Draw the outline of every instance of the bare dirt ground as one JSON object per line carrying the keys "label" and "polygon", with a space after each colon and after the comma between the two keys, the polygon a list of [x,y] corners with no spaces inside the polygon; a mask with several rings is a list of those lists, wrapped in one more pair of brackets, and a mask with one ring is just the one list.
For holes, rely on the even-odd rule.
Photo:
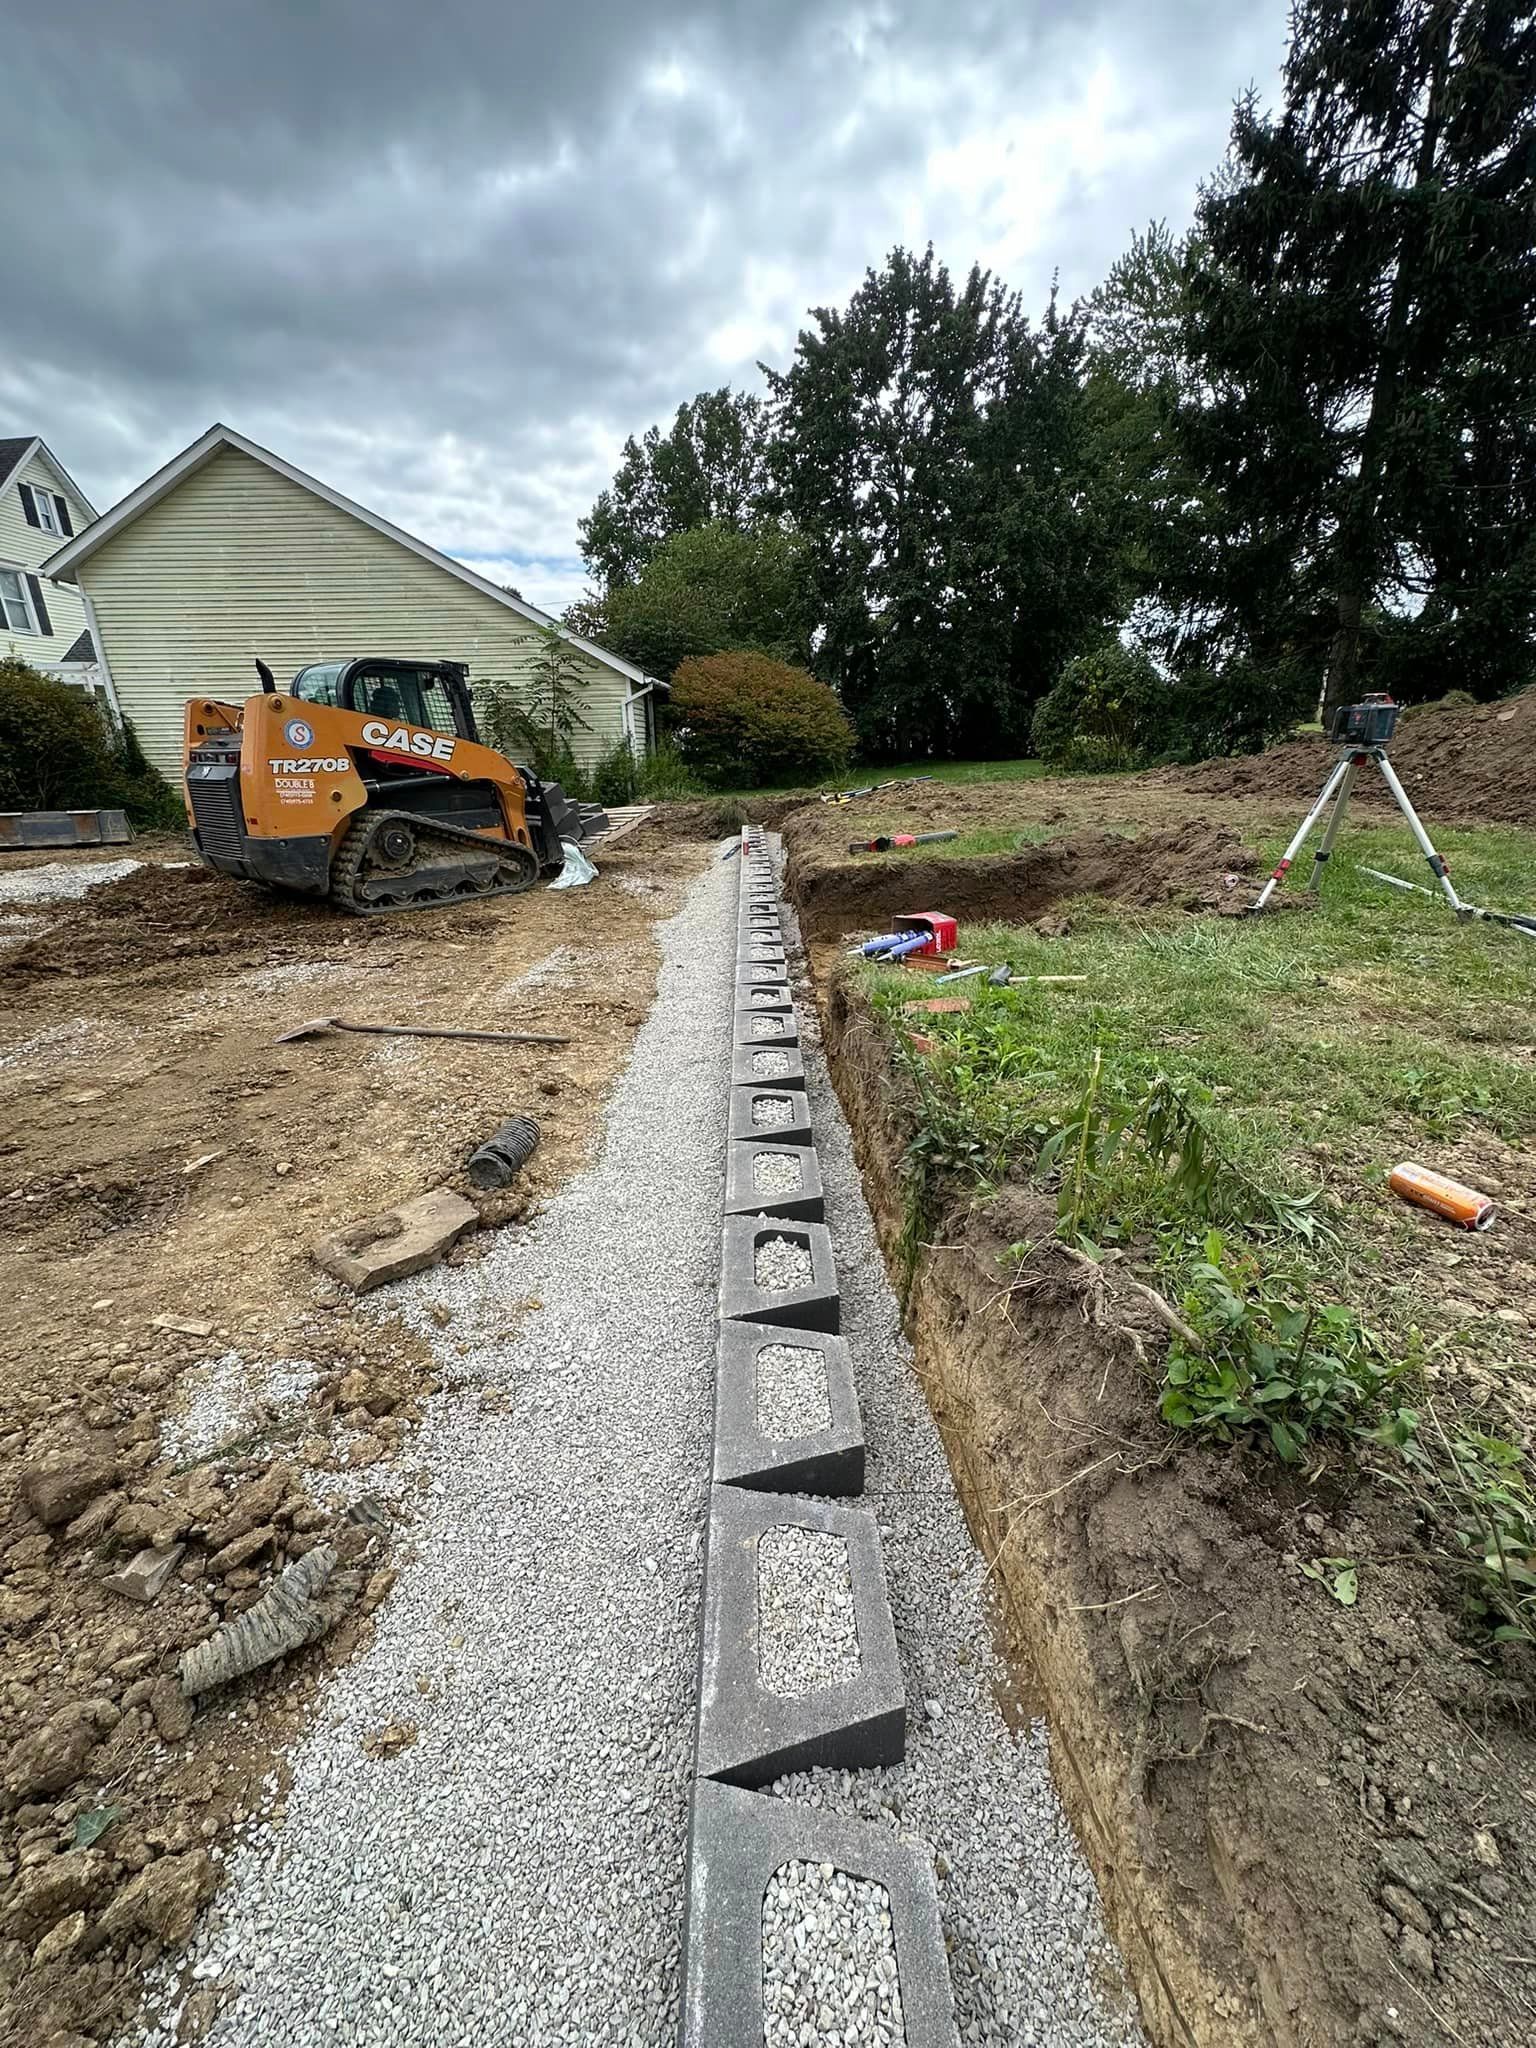
{"label": "bare dirt ground", "polygon": [[[439,1184],[463,1191],[466,1154],[513,1112],[535,1115],[543,1142],[511,1192],[474,1198],[485,1227],[515,1227],[588,1153],[606,1092],[655,993],[653,928],[709,853],[701,843],[650,832],[600,856],[597,884],[409,918],[359,920],[273,898],[190,865],[177,839],[117,849],[145,865],[74,899],[0,904],[0,1552],[0,2040],[56,2048],[112,2037],[157,1949],[181,1940],[216,1883],[222,1841],[249,1808],[282,1797],[274,1753],[304,1715],[326,1660],[348,1656],[409,1551],[344,1523],[344,1506],[379,1485],[430,1387],[421,1344],[402,1326],[362,1320],[309,1256],[317,1238]],[[356,1608],[321,1644],[192,1717],[172,1677],[180,1651],[261,1597],[277,1570],[324,1538],[368,1574]],[[304,1018],[330,1012],[363,1018],[568,1034],[566,1047],[520,1047],[341,1035],[276,1046],[274,1034]],[[165,1591],[144,1607],[102,1585],[141,1545],[187,1544]],[[0,859],[0,882],[45,865],[90,870],[102,853]],[[448,1255],[458,1265],[477,1259],[484,1230]]]}
{"label": "bare dirt ground", "polygon": [[[1094,1865],[1153,2040],[1183,2048],[1386,2048],[1393,2042],[1491,2048],[1536,2037],[1536,1692],[1531,1673],[1465,1624],[1456,1587],[1433,1558],[1411,1499],[1327,1457],[1294,1476],[1257,1454],[1173,1442],[1148,1379],[1168,1334],[1115,1264],[1097,1275],[1054,1244],[1055,1200],[1023,1184],[956,1193],[919,1264],[907,1322],[979,1546],[992,1559],[1023,1694],[1048,1715],[1060,1790]],[[889,1263],[897,1269],[904,1202],[901,1163],[918,1108],[842,958],[847,934],[880,929],[892,914],[932,907],[1051,932],[1058,910],[1085,891],[1126,905],[1224,912],[1252,899],[1258,838],[1295,821],[1326,773],[1327,750],[1303,741],[1259,760],[1142,777],[917,789],[843,808],[804,802],[784,817],[790,881],[812,951],[826,1040]],[[1381,1282],[1413,1287],[1431,1329],[1493,1324],[1526,1354],[1526,1374],[1448,1355],[1444,1369],[1519,1442],[1536,1439],[1536,1362],[1527,1345],[1536,1257],[1536,1152],[1481,1132],[1446,1149],[1443,1163],[1507,1197],[1498,1232],[1386,1258]],[[1443,819],[1532,822],[1529,788],[1501,771],[1509,705],[1479,715],[1479,748],[1454,752],[1449,713],[1412,758],[1417,795]],[[849,859],[851,837],[945,827],[1019,829],[1017,848],[988,858]],[[1363,1562],[1359,1604],[1343,1609],[1300,1578],[1301,1562],[1325,1553]],[[1356,1216],[1391,1210],[1390,1196],[1342,1157],[1318,1170]],[[1039,1248],[1012,1284],[1006,1248]]]}

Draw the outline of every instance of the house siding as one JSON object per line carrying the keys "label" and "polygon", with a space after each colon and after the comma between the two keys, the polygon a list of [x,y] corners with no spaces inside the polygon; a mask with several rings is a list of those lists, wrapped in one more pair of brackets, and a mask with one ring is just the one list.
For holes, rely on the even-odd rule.
{"label": "house siding", "polygon": [[[282,684],[308,662],[368,654],[462,660],[474,678],[525,680],[539,657],[539,628],[447,572],[235,449],[224,448],[84,560],[77,574],[96,611],[97,626],[122,711],[133,722],[146,755],[168,775],[180,775],[184,702],[195,695],[241,700],[259,688],[253,662],[264,659]],[[576,759],[588,767],[625,735],[623,708],[630,687],[625,677],[574,648],[572,660],[582,676],[581,711],[589,729],[576,734]]]}
{"label": "house siding", "polygon": [[[26,522],[18,486],[23,483],[65,498],[76,535],[91,523],[92,514],[82,505],[40,452],[23,465],[0,490],[0,565],[36,575],[38,565],[60,549],[61,538]],[[79,593],[71,586],[39,577],[51,629],[47,636],[16,632],[0,620],[0,653],[38,664],[58,663],[87,623]]]}

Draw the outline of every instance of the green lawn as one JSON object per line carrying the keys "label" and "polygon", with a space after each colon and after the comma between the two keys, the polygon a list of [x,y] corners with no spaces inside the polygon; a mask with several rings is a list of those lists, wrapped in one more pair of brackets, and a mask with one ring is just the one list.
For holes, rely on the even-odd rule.
{"label": "green lawn", "polygon": [[939,782],[965,784],[1020,781],[1044,777],[1050,772],[1045,763],[1034,758],[998,761],[944,762],[915,762],[856,766],[842,773],[810,783],[802,779],[719,792],[723,799],[746,799],[801,790],[816,792],[858,788],[916,777],[930,777]]}
{"label": "green lawn", "polygon": [[[1398,827],[1350,831],[1335,857],[1321,903],[1254,919],[1129,912],[1091,898],[1069,904],[1070,935],[1056,940],[1002,924],[963,928],[963,953],[1026,974],[1086,974],[1084,984],[991,987],[981,978],[942,992],[970,995],[969,1013],[921,1020],[934,1054],[899,1052],[920,1094],[920,1130],[907,1167],[912,1243],[925,1237],[946,1188],[1033,1180],[1056,1199],[1057,1232],[1097,1256],[1122,1246],[1202,1341],[1173,1351],[1158,1397],[1174,1425],[1220,1437],[1268,1429],[1281,1456],[1311,1459],[1317,1444],[1396,1432],[1414,1458],[1437,1353],[1461,1362],[1433,1398],[1447,1401],[1463,1366],[1497,1385],[1533,1370],[1529,1331],[1496,1313],[1522,1290],[1501,1290],[1498,1275],[1519,1244],[1468,1236],[1373,1191],[1405,1159],[1498,1181],[1514,1197],[1528,1178],[1504,1150],[1536,1142],[1536,941],[1491,926],[1459,924],[1445,907],[1370,883],[1356,861],[1417,879],[1421,868]],[[1506,909],[1533,909],[1536,833],[1505,828],[1443,833],[1440,843],[1466,899]],[[1513,1488],[1509,1542],[1536,1546],[1536,1512],[1517,1463],[1526,1429],[1518,1409],[1491,1407],[1455,1442],[1465,1474],[1508,1454],[1517,1461],[1488,1491]],[[865,969],[873,1000],[904,1048],[914,976]],[[1493,1618],[1512,1619],[1510,1590],[1483,1587]],[[1536,1578],[1518,1624],[1536,1638]],[[1476,1275],[1475,1307],[1454,1297]]]}

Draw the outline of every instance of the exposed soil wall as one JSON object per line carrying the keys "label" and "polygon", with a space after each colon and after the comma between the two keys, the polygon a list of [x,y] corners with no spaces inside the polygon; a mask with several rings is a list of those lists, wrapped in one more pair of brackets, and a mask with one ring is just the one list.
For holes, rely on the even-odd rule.
{"label": "exposed soil wall", "polygon": [[[1060,1790],[1097,1874],[1153,2042],[1187,2048],[1353,2048],[1358,2044],[1503,2043],[1530,2036],[1530,1986],[1503,1958],[1533,1951],[1527,1887],[1534,1756],[1506,1685],[1449,1631],[1434,1570],[1420,1557],[1409,1512],[1376,1489],[1342,1497],[1226,1452],[1172,1451],[1150,1385],[1163,1327],[1126,1275],[1077,1263],[1051,1236],[1054,1209],[1028,1190],[1006,1189],[991,1202],[947,1214],[919,1265],[907,1323],[975,1532],[1004,1597],[1011,1646],[1051,1727]],[[819,992],[828,1058],[853,1128],[868,1195],[894,1272],[908,1110],[869,1011],[837,972]],[[1323,1553],[1362,1560],[1360,1606],[1344,1612],[1298,1572],[1299,1562]],[[1021,1263],[1007,1248],[1027,1239],[1039,1248]]]}

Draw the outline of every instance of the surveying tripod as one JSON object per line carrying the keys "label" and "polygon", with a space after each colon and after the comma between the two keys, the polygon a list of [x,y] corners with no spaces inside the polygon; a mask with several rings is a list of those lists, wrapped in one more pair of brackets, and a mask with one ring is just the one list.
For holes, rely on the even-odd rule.
{"label": "surveying tripod", "polygon": [[[1337,707],[1328,734],[1342,748],[1315,802],[1251,909],[1256,913],[1265,909],[1329,805],[1333,807],[1314,858],[1307,889],[1317,890],[1342,828],[1359,768],[1374,761],[1454,915],[1462,921],[1488,920],[1536,939],[1536,917],[1481,908],[1465,902],[1452,883],[1445,858],[1436,850],[1387,756],[1387,745],[1394,733],[1401,708],[1387,696],[1373,695],[1354,705]],[[1360,871],[1395,888],[1433,896],[1434,892],[1371,867]]]}

